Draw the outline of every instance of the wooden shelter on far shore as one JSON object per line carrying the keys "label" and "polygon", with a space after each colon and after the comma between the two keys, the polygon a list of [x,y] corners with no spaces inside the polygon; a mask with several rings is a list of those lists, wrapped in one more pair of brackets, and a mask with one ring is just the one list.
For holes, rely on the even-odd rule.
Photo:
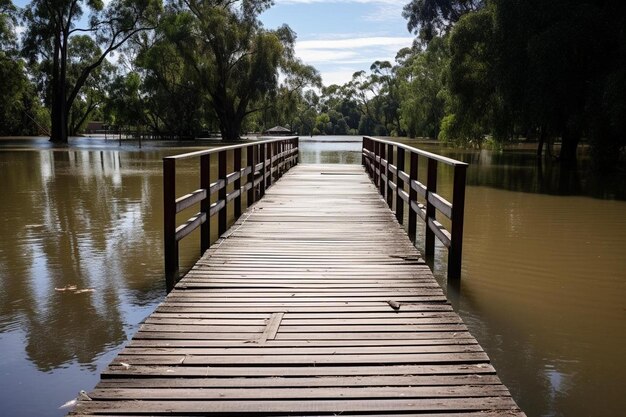
{"label": "wooden shelter on far shore", "polygon": [[292,131],[288,128],[280,126],[276,126],[274,127],[269,129],[264,132],[264,134],[268,135],[277,136],[283,135],[287,136],[288,135],[292,135]]}

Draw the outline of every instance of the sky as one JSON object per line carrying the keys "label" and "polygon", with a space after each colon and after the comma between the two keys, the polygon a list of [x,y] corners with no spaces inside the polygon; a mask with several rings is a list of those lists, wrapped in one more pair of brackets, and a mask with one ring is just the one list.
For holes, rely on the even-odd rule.
{"label": "sky", "polygon": [[412,44],[415,37],[408,32],[405,18],[401,17],[402,8],[410,0],[275,0],[275,5],[261,15],[261,19],[266,28],[271,29],[276,28],[283,24],[287,24],[297,33],[296,54],[306,64],[312,65],[320,72],[324,85],[343,84],[351,80],[353,73],[362,70],[369,70],[370,65],[377,60],[387,60],[393,62],[397,51]]}

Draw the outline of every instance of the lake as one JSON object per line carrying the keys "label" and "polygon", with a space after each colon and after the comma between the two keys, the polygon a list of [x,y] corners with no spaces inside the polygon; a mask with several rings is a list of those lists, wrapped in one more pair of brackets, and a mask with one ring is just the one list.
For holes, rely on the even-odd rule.
{"label": "lake", "polygon": [[[115,142],[84,138],[75,139],[70,148],[54,148],[41,139],[0,140],[0,352],[0,402],[5,416],[62,416],[70,410],[58,408],[82,390],[90,391],[99,379],[99,374],[164,297],[162,226],[162,157],[199,148],[175,148],[175,143],[145,144],[142,150],[130,142],[119,148]],[[626,367],[623,355],[626,338],[626,182],[623,176],[604,178],[591,174],[584,158],[577,172],[563,172],[551,164],[538,164],[531,148],[506,151],[461,151],[430,144],[417,146],[469,162],[461,291],[448,290],[453,305],[490,356],[503,382],[507,385],[521,408],[530,416],[621,416]],[[360,137],[301,137],[302,163],[360,163]],[[178,171],[180,191],[198,188],[197,174],[193,165],[183,165]],[[199,251],[193,237],[181,245],[181,265],[190,266]],[[445,289],[446,252],[439,247],[434,262],[434,274]]]}

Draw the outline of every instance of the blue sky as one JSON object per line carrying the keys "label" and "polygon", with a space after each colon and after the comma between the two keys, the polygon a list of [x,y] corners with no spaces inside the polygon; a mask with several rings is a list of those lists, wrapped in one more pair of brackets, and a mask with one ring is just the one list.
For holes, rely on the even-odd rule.
{"label": "blue sky", "polygon": [[314,65],[320,72],[325,85],[342,84],[350,80],[354,72],[361,70],[368,70],[371,63],[377,60],[388,60],[393,62],[396,52],[400,49],[411,45],[414,38],[407,30],[406,21],[401,15],[402,8],[410,0],[276,0],[276,4],[260,17],[267,29],[275,28],[286,22],[297,34],[296,53],[306,64]]}
{"label": "blue sky", "polygon": [[[396,52],[400,49],[411,45],[414,38],[406,29],[406,20],[401,17],[402,8],[410,0],[275,0],[275,5],[260,16],[265,28],[272,29],[286,23],[297,33],[296,55],[307,64],[312,65],[319,70],[325,85],[342,84],[350,80],[354,72],[368,69],[375,60],[388,60],[393,62]],[[17,6],[24,7],[30,0],[13,0]]]}

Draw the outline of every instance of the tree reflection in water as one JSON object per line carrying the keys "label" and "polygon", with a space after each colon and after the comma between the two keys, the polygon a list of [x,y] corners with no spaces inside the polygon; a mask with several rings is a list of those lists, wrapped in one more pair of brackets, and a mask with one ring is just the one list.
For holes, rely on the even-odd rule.
{"label": "tree reflection in water", "polygon": [[[23,334],[24,359],[12,358],[11,368],[25,374],[30,372],[29,361],[41,372],[54,374],[56,369],[81,367],[87,380],[74,381],[70,393],[93,385],[92,378],[104,353],[122,344],[143,317],[136,316],[153,307],[164,293],[161,269],[160,154],[145,154],[111,151],[55,150],[0,152],[0,174],[3,200],[0,224],[0,335]],[[2,400],[12,415],[20,415],[20,407],[9,398]],[[60,290],[71,286],[94,291],[77,292]]]}

